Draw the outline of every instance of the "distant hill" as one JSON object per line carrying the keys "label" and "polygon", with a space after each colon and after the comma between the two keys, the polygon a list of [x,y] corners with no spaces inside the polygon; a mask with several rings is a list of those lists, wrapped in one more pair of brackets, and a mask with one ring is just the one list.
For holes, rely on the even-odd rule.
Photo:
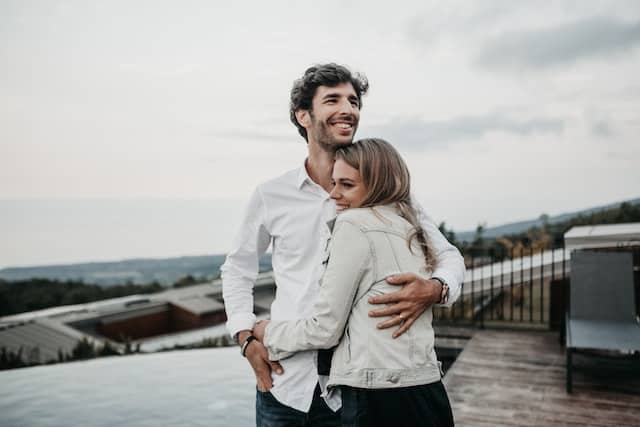
{"label": "distant hill", "polygon": [[[130,283],[137,284],[146,284],[157,282],[164,286],[170,286],[183,277],[190,275],[197,279],[213,279],[218,277],[220,267],[225,260],[225,255],[211,255],[207,256],[188,256],[176,258],[158,259],[132,259],[113,262],[99,262],[62,265],[26,267],[17,267],[0,269],[0,278],[9,281],[25,280],[36,278],[65,281],[70,280],[82,281],[86,283],[107,286]],[[535,226],[540,226],[544,223],[541,218],[517,222],[499,226],[486,228],[482,236],[489,239],[524,232]],[[578,215],[585,215],[620,206],[621,202],[554,216],[547,219],[549,224],[554,224],[566,221]],[[471,242],[476,231],[456,232],[456,239],[460,242]],[[271,255],[267,254],[260,261],[260,271],[271,271]],[[626,202],[634,205],[640,205],[640,197]]]}
{"label": "distant hill", "polygon": [[[491,239],[502,236],[520,233],[528,230],[532,227],[538,226],[542,226],[543,222],[541,218],[523,221],[492,227],[486,228],[483,233],[483,238]],[[626,202],[632,205],[640,205],[640,198],[619,202],[564,214],[549,217],[547,221],[550,225],[566,221],[579,215],[588,215],[597,212],[617,207],[622,203]],[[472,231],[456,232],[456,239],[461,242],[465,241],[470,242],[474,239],[475,230]]]}
{"label": "distant hill", "polygon": [[[224,263],[225,255],[211,255],[209,256],[190,256],[162,259],[132,259],[113,262],[98,262],[61,265],[26,267],[13,267],[0,269],[0,278],[9,281],[25,280],[33,278],[44,278],[54,280],[76,280],[91,284],[106,286],[129,283],[140,284],[146,284],[156,282],[164,286],[170,286],[183,277],[190,275],[198,279],[213,279],[219,277],[219,268]],[[266,271],[271,270],[271,254],[266,254],[260,261],[260,271]]]}

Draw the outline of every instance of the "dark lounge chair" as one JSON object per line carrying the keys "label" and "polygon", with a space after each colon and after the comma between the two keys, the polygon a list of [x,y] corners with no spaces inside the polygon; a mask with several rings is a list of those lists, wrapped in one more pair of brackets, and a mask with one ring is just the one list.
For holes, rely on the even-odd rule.
{"label": "dark lounge chair", "polygon": [[634,291],[633,264],[632,254],[628,252],[607,252],[577,251],[571,255],[570,305],[566,323],[566,391],[572,393],[573,353],[582,350],[601,350],[616,351],[627,354],[640,350],[640,327],[636,314]]}

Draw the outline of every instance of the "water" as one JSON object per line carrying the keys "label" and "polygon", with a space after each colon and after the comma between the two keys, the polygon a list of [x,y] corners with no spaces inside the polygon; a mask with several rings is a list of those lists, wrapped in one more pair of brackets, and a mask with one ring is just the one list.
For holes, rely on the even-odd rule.
{"label": "water", "polygon": [[20,369],[0,372],[0,425],[4,427],[117,426],[143,427],[170,426],[255,426],[255,379],[247,361],[239,355],[237,347],[170,352],[95,359],[87,361]]}

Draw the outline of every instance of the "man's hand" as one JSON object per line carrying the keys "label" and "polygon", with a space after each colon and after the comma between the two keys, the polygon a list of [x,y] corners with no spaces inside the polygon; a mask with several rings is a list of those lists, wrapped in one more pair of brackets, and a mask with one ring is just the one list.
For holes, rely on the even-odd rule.
{"label": "man's hand", "polygon": [[265,341],[264,340],[264,336],[266,327],[269,322],[269,320],[263,320],[256,322],[253,329],[253,333],[256,338],[261,342]]}
{"label": "man's hand", "polygon": [[442,285],[438,280],[432,279],[424,279],[412,273],[393,275],[385,280],[391,285],[405,286],[400,290],[389,294],[372,297],[367,301],[372,304],[392,304],[385,308],[369,312],[369,316],[376,317],[393,316],[392,318],[378,324],[377,328],[384,329],[398,325],[401,326],[393,332],[393,338],[396,338],[408,330],[418,317],[428,308],[439,301],[442,289]]}
{"label": "man's hand", "polygon": [[[281,375],[284,372],[282,366],[277,362],[269,362],[267,350],[259,340],[255,340],[247,346],[245,354],[247,359],[254,371],[257,383],[258,390],[264,392],[269,391],[273,386],[271,375],[272,370]],[[238,336],[238,340],[240,344],[244,343],[248,336],[251,335],[251,331],[241,331]]]}

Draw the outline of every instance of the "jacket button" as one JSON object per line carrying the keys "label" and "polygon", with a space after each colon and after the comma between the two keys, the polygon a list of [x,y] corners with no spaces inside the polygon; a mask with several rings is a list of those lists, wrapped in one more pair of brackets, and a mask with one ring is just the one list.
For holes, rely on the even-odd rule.
{"label": "jacket button", "polygon": [[392,383],[397,383],[399,380],[399,375],[396,373],[392,374],[391,373],[388,377],[388,381]]}

